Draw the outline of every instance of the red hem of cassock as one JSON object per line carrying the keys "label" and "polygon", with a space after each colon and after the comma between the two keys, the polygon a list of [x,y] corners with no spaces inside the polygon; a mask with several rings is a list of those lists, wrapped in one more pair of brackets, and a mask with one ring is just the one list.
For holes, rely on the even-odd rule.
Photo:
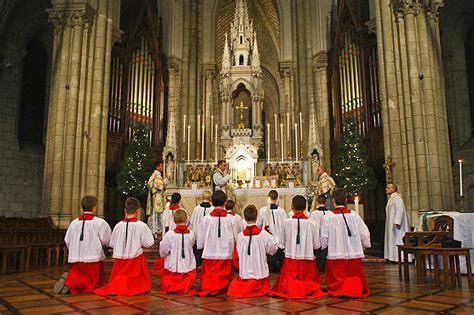
{"label": "red hem of cassock", "polygon": [[160,283],[161,290],[158,292],[162,294],[171,293],[182,293],[184,294],[189,292],[192,288],[196,278],[196,268],[186,273],[178,273],[170,271],[166,269],[163,272],[161,279],[161,285]]}
{"label": "red hem of cassock", "polygon": [[114,259],[114,263],[111,274],[109,283],[105,286],[94,291],[94,294],[99,295],[124,295],[129,296],[151,291],[151,283],[148,268],[146,261],[145,256],[142,254],[137,257],[132,259]]}
{"label": "red hem of cassock", "polygon": [[369,296],[370,292],[366,278],[362,260],[360,259],[353,259],[327,260],[326,263],[325,278],[328,289],[328,294],[333,297],[344,296],[358,298],[365,298]]}
{"label": "red hem of cassock", "polygon": [[160,273],[161,275],[164,271],[165,270],[164,265],[164,257],[159,257],[155,260],[154,264],[154,268],[150,271],[154,273]]}
{"label": "red hem of cassock", "polygon": [[65,285],[69,288],[71,293],[74,294],[89,292],[92,292],[96,289],[104,285],[105,285],[105,274],[103,261],[88,263],[80,262],[72,263],[68,277],[65,281]]}
{"label": "red hem of cassock", "polygon": [[228,290],[227,295],[231,297],[241,298],[250,297],[255,297],[267,295],[269,291],[270,282],[269,277],[262,279],[241,279],[238,275],[231,283]]}
{"label": "red hem of cassock", "polygon": [[201,290],[194,290],[188,293],[192,295],[205,296],[213,296],[225,293],[233,277],[233,268],[232,259],[203,259],[202,263],[201,272]]}
{"label": "red hem of cassock", "polygon": [[309,299],[322,297],[328,295],[321,290],[321,279],[314,260],[297,260],[289,258],[285,258],[282,268],[275,284],[269,294],[269,295],[291,299]]}

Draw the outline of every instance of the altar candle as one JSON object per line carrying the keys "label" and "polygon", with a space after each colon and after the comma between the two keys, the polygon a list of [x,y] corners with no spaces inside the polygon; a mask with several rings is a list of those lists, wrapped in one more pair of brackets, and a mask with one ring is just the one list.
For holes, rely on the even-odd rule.
{"label": "altar candle", "polygon": [[294,126],[295,128],[295,152],[296,150],[295,155],[295,159],[297,163],[298,161],[298,125],[296,122]]}
{"label": "altar candle", "polygon": [[200,133],[199,126],[201,126],[200,122],[200,118],[201,116],[199,113],[197,120],[197,126],[196,124],[197,132],[197,142],[200,143]]}
{"label": "altar candle", "polygon": [[211,115],[211,120],[210,129],[208,130],[212,131],[210,133],[210,140],[212,144],[213,141],[213,136],[212,127],[214,124],[214,115]]}
{"label": "altar candle", "polygon": [[267,162],[270,162],[270,125],[271,124],[267,123]]}
{"label": "altar candle", "polygon": [[274,125],[275,133],[275,141],[278,142],[278,118],[277,114],[274,114],[274,119],[275,127]]}
{"label": "altar candle", "polygon": [[290,114],[288,113],[286,114],[287,118],[287,141],[290,141]]}
{"label": "altar candle", "polygon": [[186,120],[187,116],[185,115],[184,114],[183,123],[183,136],[182,143],[185,143],[186,139]]}
{"label": "altar candle", "polygon": [[215,128],[215,136],[214,140],[215,148],[215,161],[217,165],[218,159],[218,147],[217,143],[218,135],[218,126],[216,123]]}
{"label": "altar candle", "polygon": [[357,195],[354,199],[355,205],[355,212],[359,213],[359,198]]}
{"label": "altar candle", "polygon": [[190,130],[191,126],[189,124],[187,127],[188,134],[187,135],[187,162],[189,165],[190,161],[190,142],[191,144],[190,137]]}
{"label": "altar candle", "polygon": [[463,168],[463,160],[461,159],[459,159],[459,173],[460,189],[460,197],[463,197],[463,174],[462,170]]}
{"label": "altar candle", "polygon": [[299,119],[300,135],[300,139],[302,142],[303,138],[303,131],[302,116],[302,112],[299,112]]}
{"label": "altar candle", "polygon": [[202,124],[202,133],[201,150],[201,162],[203,165],[204,161],[204,144],[205,140],[204,142],[205,136],[205,126],[206,125]]}
{"label": "altar candle", "polygon": [[284,154],[283,137],[283,123],[280,123],[280,128],[281,142],[280,140],[281,146],[281,160],[283,163],[284,159]]}

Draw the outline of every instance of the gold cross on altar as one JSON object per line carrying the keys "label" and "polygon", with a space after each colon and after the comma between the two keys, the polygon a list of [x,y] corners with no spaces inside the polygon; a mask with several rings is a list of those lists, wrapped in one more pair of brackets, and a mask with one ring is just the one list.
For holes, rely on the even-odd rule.
{"label": "gold cross on altar", "polygon": [[241,101],[240,105],[234,108],[240,111],[240,121],[238,127],[239,129],[243,129],[245,128],[244,113],[245,110],[249,108],[248,107],[244,105],[242,101]]}

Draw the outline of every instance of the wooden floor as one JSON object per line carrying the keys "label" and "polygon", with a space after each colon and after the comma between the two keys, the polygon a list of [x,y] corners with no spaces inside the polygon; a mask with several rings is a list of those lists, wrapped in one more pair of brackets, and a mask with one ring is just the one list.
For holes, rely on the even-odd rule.
{"label": "wooden floor", "polygon": [[[52,292],[55,281],[67,267],[51,268],[0,277],[0,314],[50,314],[54,313],[101,314],[161,313],[172,314],[213,314],[220,313],[253,315],[254,314],[349,314],[372,313],[393,314],[420,314],[441,313],[474,314],[474,292],[467,289],[467,280],[463,277],[464,289],[443,290],[435,288],[432,282],[425,286],[416,285],[413,280],[409,283],[404,283],[399,279],[396,265],[386,264],[383,269],[367,268],[366,272],[372,295],[364,300],[358,300],[326,297],[321,299],[291,301],[268,297],[237,299],[228,298],[224,295],[213,297],[198,298],[185,295],[162,295],[158,293],[159,283],[156,275],[152,274],[153,289],[149,294],[130,297],[117,296],[106,298],[90,294],[72,295],[56,295]],[[107,263],[106,270],[110,273],[111,263]],[[277,275],[271,275],[272,285]]]}

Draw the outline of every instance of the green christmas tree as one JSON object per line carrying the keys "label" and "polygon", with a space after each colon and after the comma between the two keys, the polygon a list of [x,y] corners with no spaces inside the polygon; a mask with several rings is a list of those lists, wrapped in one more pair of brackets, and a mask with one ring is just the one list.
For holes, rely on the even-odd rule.
{"label": "green christmas tree", "polygon": [[119,171],[117,175],[117,188],[120,193],[127,196],[132,196],[141,199],[145,198],[147,194],[147,187],[146,183],[153,170],[153,155],[147,134],[148,129],[142,125],[137,125],[134,130],[131,142],[128,145],[120,165]]}
{"label": "green christmas tree", "polygon": [[338,152],[334,170],[334,177],[338,187],[346,189],[349,195],[362,194],[375,188],[376,184],[376,179],[372,168],[368,166],[367,159],[367,154],[364,146],[362,137],[359,133],[357,123],[354,118],[347,118],[344,123],[342,138],[338,146]]}

